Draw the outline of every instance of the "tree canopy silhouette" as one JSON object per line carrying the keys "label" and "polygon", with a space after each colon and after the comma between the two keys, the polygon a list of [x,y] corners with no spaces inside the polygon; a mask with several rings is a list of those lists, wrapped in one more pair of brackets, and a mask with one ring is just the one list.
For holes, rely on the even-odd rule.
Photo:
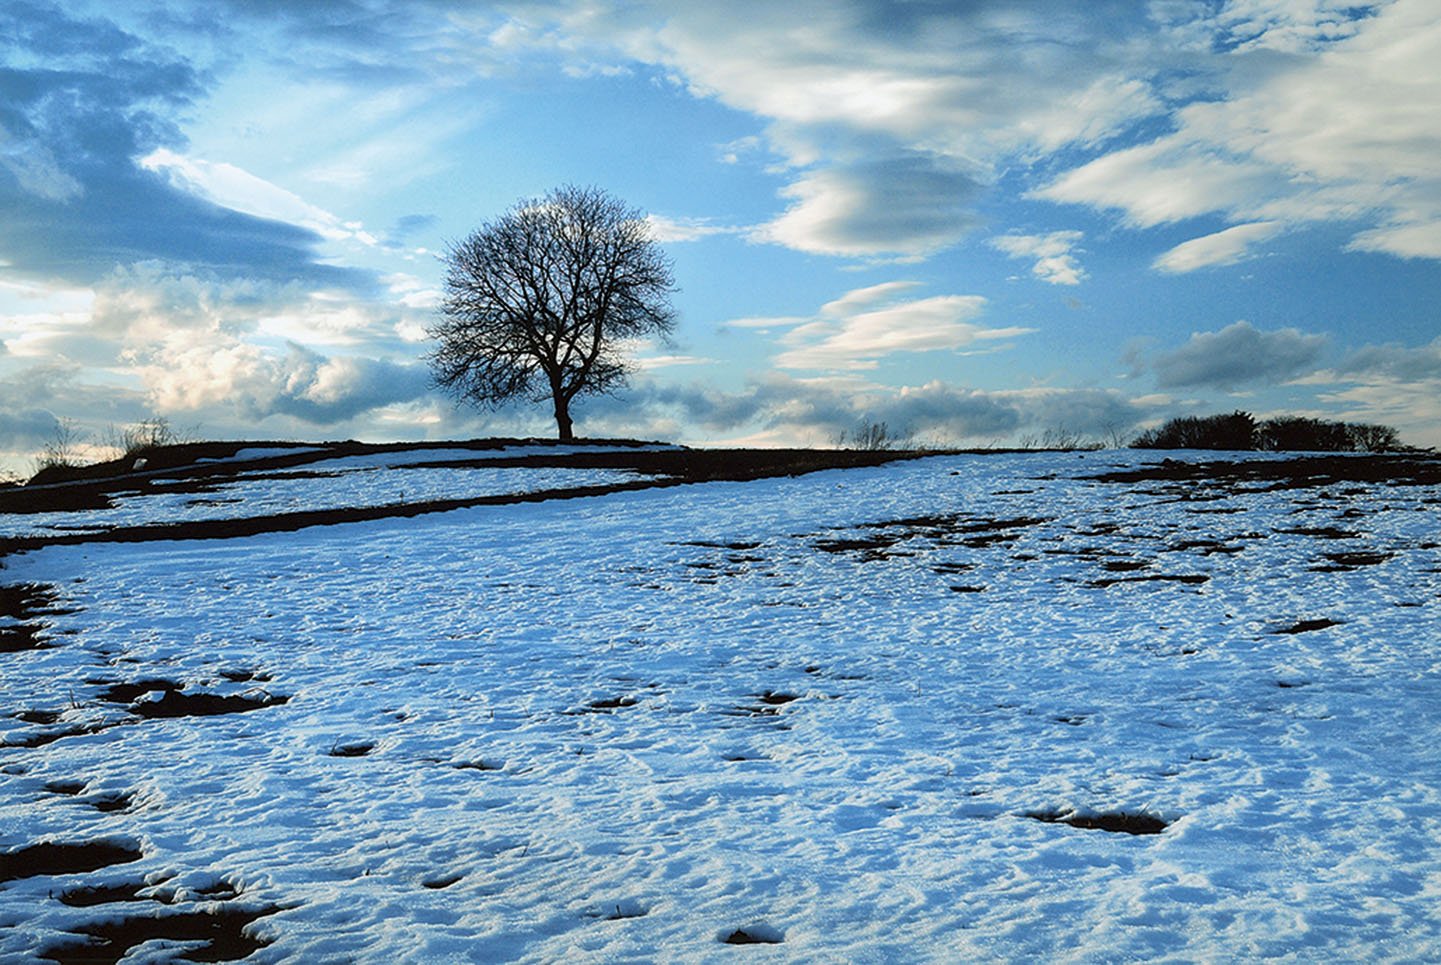
{"label": "tree canopy silhouette", "polygon": [[669,334],[675,324],[669,296],[674,289],[671,265],[652,238],[643,214],[596,187],[563,186],[538,199],[524,200],[462,240],[449,245],[444,260],[447,268],[439,320],[428,332],[439,343],[429,357],[436,383],[463,401],[492,406],[514,399],[551,400],[561,441],[574,438],[570,405],[575,396],[608,392],[624,384],[628,375],[624,353],[634,340]]}

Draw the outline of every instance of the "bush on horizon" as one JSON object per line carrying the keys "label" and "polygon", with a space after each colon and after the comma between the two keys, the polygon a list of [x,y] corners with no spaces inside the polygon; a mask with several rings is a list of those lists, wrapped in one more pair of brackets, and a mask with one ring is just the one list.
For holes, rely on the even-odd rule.
{"label": "bush on horizon", "polygon": [[1130,444],[1131,448],[1158,449],[1177,449],[1348,452],[1386,452],[1404,449],[1394,428],[1382,425],[1352,423],[1295,416],[1278,416],[1258,422],[1250,413],[1238,410],[1231,413],[1200,417],[1190,416],[1174,418],[1159,427],[1142,431]]}

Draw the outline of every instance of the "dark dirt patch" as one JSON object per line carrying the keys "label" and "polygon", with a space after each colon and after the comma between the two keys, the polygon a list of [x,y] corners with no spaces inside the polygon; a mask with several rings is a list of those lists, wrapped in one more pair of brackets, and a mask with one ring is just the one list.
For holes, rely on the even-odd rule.
{"label": "dark dirt patch", "polygon": [[986,591],[986,586],[982,585],[971,585],[956,584],[948,586],[951,592],[962,593],[979,593]]}
{"label": "dark dirt patch", "polygon": [[42,730],[33,730],[25,735],[10,737],[0,741],[0,748],[39,748],[67,737],[77,737],[91,733],[98,733],[115,723],[73,723]]}
{"label": "dark dirt patch", "polygon": [[1143,569],[1150,565],[1148,560],[1112,559],[1101,562],[1101,568],[1109,572],[1131,572]]}
{"label": "dark dirt patch", "polygon": [[774,929],[763,927],[751,926],[747,928],[737,928],[726,934],[720,939],[722,943],[732,945],[767,944],[779,944],[783,942],[784,938],[782,934]]}
{"label": "dark dirt patch", "polygon": [[[930,516],[910,517],[864,524],[861,528],[874,532],[870,535],[821,539],[812,544],[819,550],[835,553],[860,553],[865,561],[881,560],[899,556],[912,556],[911,552],[894,548],[899,544],[914,539],[923,539],[942,544],[959,545],[969,548],[984,548],[998,543],[1008,544],[1019,538],[1021,530],[1047,522],[1046,518],[1022,517],[1003,519],[969,517],[954,513]],[[969,568],[971,564],[953,564],[941,563],[932,568],[944,573],[947,567],[962,566]]]}
{"label": "dark dirt patch", "polygon": [[1332,620],[1327,618],[1302,620],[1288,627],[1272,631],[1279,635],[1293,635],[1325,629],[1334,626],[1340,625],[1341,621]]}
{"label": "dark dirt patch", "polygon": [[72,933],[83,936],[81,940],[57,943],[42,949],[41,956],[66,965],[73,963],[104,963],[112,965],[128,954],[130,950],[147,941],[163,939],[204,943],[200,948],[183,953],[183,960],[202,962],[239,961],[270,943],[245,933],[246,926],[281,909],[277,906],[269,905],[248,909],[231,906],[208,910],[183,911],[97,922],[74,929]]}
{"label": "dark dirt patch", "polygon": [[61,615],[76,612],[74,608],[67,608],[60,605],[58,589],[52,584],[29,583],[0,586],[0,615],[7,616],[20,620],[24,620],[41,615]]}
{"label": "dark dirt patch", "polygon": [[13,713],[12,718],[28,724],[41,725],[48,725],[56,723],[62,716],[61,712],[57,711],[29,710],[24,710]]}
{"label": "dark dirt patch", "polygon": [[89,724],[70,724],[8,738],[0,742],[0,747],[35,748],[47,745],[63,738],[97,733],[106,728],[106,724],[91,723]]}
{"label": "dark dirt patch", "polygon": [[102,840],[82,843],[42,843],[0,853],[0,882],[35,876],[83,873],[94,871],[113,865],[133,862],[144,856],[140,850],[130,845]]}
{"label": "dark dirt patch", "polygon": [[780,706],[794,701],[799,699],[799,695],[766,690],[754,696],[763,704],[771,706]]}
{"label": "dark dirt patch", "polygon": [[1385,552],[1361,552],[1339,552],[1322,554],[1328,561],[1339,566],[1349,568],[1377,565],[1393,558],[1394,554]]}
{"label": "dark dirt patch", "polygon": [[105,813],[112,813],[126,810],[131,806],[134,800],[133,792],[105,792],[88,798],[87,803],[98,811]]}
{"label": "dark dirt patch", "polygon": [[1251,491],[1265,491],[1256,487],[1262,483],[1272,490],[1325,487],[1347,482],[1383,483],[1390,485],[1441,485],[1441,457],[1427,454],[1385,454],[1379,455],[1310,456],[1263,460],[1186,462],[1169,458],[1149,466],[1088,477],[1106,483],[1132,483],[1152,481],[1199,482],[1245,486]]}
{"label": "dark dirt patch", "polygon": [[1084,814],[1073,811],[1031,811],[1024,813],[1025,817],[1048,823],[1062,823],[1078,828],[1136,835],[1160,834],[1170,823],[1148,814],[1133,812],[1106,812],[1095,814]]}
{"label": "dark dirt patch", "polygon": [[132,703],[131,711],[139,716],[148,719],[219,715],[244,712],[286,704],[289,698],[284,695],[272,695],[264,692],[224,696],[211,693],[184,693],[177,690],[166,690],[160,700],[143,701]]}
{"label": "dark dirt patch", "polygon": [[16,653],[32,650],[49,649],[52,645],[44,635],[50,624],[35,618],[73,613],[76,609],[60,606],[58,589],[50,584],[25,583],[0,586],[0,618],[9,618],[16,622],[0,625],[0,653]]}
{"label": "dark dirt patch", "polygon": [[1297,535],[1315,538],[1332,540],[1356,538],[1361,534],[1355,531],[1345,530],[1334,527],[1291,527],[1293,528],[1273,529],[1274,533],[1286,535]]}
{"label": "dark dirt patch", "polygon": [[99,700],[111,703],[129,704],[145,694],[153,691],[174,692],[183,689],[179,683],[163,678],[147,678],[130,683],[117,683],[100,680],[87,680],[86,682],[93,685],[105,685],[106,689],[96,695]]}
{"label": "dark dirt patch", "polygon": [[48,628],[46,624],[27,623],[0,626],[0,653],[18,653],[27,651],[48,649],[53,646],[46,637],[41,634]]}
{"label": "dark dirt patch", "polygon": [[160,901],[160,898],[140,897],[139,892],[149,886],[144,882],[130,882],[116,885],[80,886],[67,889],[58,896],[61,903],[73,907],[87,907],[115,902]]}
{"label": "dark dirt patch", "polygon": [[590,702],[587,706],[591,711],[607,711],[634,706],[639,702],[636,698],[627,696],[612,698],[605,698]]}
{"label": "dark dirt patch", "polygon": [[428,889],[437,890],[447,888],[463,879],[465,875],[457,873],[456,874],[440,875],[427,878],[421,881],[422,886]]}
{"label": "dark dirt patch", "polygon": [[328,756],[344,758],[354,758],[366,756],[372,752],[377,745],[373,742],[365,741],[359,741],[343,744],[337,743],[327,752]]}
{"label": "dark dirt patch", "polygon": [[482,760],[470,762],[455,763],[450,766],[458,770],[493,771],[498,771],[503,769],[504,765],[496,763],[489,762]]}
{"label": "dark dirt patch", "polygon": [[888,558],[893,555],[886,550],[902,541],[902,536],[878,535],[873,536],[854,538],[822,539],[813,544],[816,549],[830,553],[845,553],[862,552],[866,558],[875,560]]}
{"label": "dark dirt patch", "polygon": [[1085,584],[1090,587],[1105,588],[1119,584],[1141,583],[1148,582],[1172,582],[1190,585],[1196,585],[1203,584],[1209,581],[1210,577],[1204,574],[1157,574],[1153,575],[1094,579]]}
{"label": "dark dirt patch", "polygon": [[933,564],[931,568],[934,573],[942,575],[953,575],[968,572],[977,568],[977,564],[973,563],[953,562],[942,562]]}
{"label": "dark dirt patch", "polygon": [[721,549],[739,552],[751,551],[760,548],[761,542],[742,541],[720,542],[701,540],[683,541],[672,545],[688,546],[715,549]]}
{"label": "dark dirt patch", "polygon": [[58,779],[45,782],[42,789],[48,793],[72,796],[82,793],[88,785],[84,780],[65,779]]}

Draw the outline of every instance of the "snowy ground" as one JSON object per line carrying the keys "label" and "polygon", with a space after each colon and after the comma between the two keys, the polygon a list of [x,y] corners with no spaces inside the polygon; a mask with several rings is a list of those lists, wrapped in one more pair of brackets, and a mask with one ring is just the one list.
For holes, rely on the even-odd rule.
{"label": "snowy ground", "polygon": [[396,505],[439,499],[458,499],[615,484],[636,477],[621,471],[489,466],[485,463],[534,454],[539,448],[552,457],[569,454],[629,451],[600,445],[539,447],[518,445],[492,449],[430,448],[334,458],[287,468],[248,468],[276,456],[309,454],[323,449],[242,449],[231,459],[201,460],[206,463],[231,463],[236,473],[201,486],[168,480],[163,472],[148,482],[160,491],[120,493],[105,510],[41,512],[21,515],[0,512],[0,534],[20,536],[114,528],[144,524],[166,524],[227,519],[309,510]]}
{"label": "snowy ground", "polygon": [[[91,934],[112,936],[111,959],[166,960],[206,936],[254,961],[1250,961],[1438,961],[1441,950],[1441,487],[1357,484],[1296,489],[1083,479],[1110,468],[1157,462],[1157,453],[961,455],[749,483],[715,483],[473,509],[224,540],[54,546],[6,559],[0,583],[30,588],[40,647],[0,655],[0,960],[26,960]],[[292,494],[303,504],[334,504],[322,476]],[[246,511],[244,482],[227,489],[229,511]]]}

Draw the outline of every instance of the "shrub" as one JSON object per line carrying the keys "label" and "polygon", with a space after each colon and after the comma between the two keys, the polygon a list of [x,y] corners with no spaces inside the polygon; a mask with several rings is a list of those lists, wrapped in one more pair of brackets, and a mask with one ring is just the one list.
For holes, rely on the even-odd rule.
{"label": "shrub", "polygon": [[886,422],[873,422],[863,419],[852,433],[840,432],[837,441],[837,447],[869,451],[891,450],[908,444],[911,437],[909,433],[896,434],[891,432]]}
{"label": "shrub", "polygon": [[1131,443],[1132,448],[1242,450],[1343,452],[1356,451],[1373,452],[1398,451],[1403,448],[1395,429],[1387,426],[1349,423],[1296,416],[1278,416],[1257,423],[1249,413],[1237,411],[1229,415],[1173,418],[1158,428],[1143,431]]}
{"label": "shrub", "polygon": [[1201,417],[1188,416],[1171,419],[1159,428],[1142,431],[1131,444],[1132,448],[1235,450],[1247,450],[1255,448],[1257,426],[1253,416],[1238,410],[1230,414]]}

